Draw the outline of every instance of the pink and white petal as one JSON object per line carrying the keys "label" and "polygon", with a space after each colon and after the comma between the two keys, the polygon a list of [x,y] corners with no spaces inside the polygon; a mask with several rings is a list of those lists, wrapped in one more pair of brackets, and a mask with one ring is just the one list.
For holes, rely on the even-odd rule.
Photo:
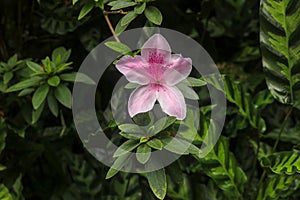
{"label": "pink and white petal", "polygon": [[171,49],[168,42],[167,41],[161,34],[155,34],[147,40],[143,46],[141,50],[141,56],[150,63],[165,64],[169,63],[171,56]]}
{"label": "pink and white petal", "polygon": [[182,120],[186,117],[186,104],[184,98],[184,97],[180,91],[177,87],[168,86],[164,85],[159,89],[157,99],[160,104],[163,111],[164,112],[170,116],[175,116],[177,119]]}
{"label": "pink and white petal", "polygon": [[164,73],[163,78],[165,83],[169,85],[173,86],[180,82],[188,77],[191,72],[192,68],[192,62],[190,58],[184,58],[180,55],[179,54],[175,54],[171,56],[171,60],[168,66],[168,68]]}
{"label": "pink and white petal", "polygon": [[131,94],[129,98],[128,105],[128,109],[130,117],[132,117],[136,115],[137,114],[146,112],[152,109],[156,101],[156,95],[157,89],[154,88],[149,85],[144,85],[146,86],[141,86],[135,89]]}
{"label": "pink and white petal", "polygon": [[132,57],[128,55],[127,55],[123,57],[116,63],[116,68],[123,74],[124,74],[126,78],[129,82],[136,83],[143,85],[145,85],[149,83],[150,81],[150,76],[147,69],[146,68],[148,64],[141,56],[138,56]]}

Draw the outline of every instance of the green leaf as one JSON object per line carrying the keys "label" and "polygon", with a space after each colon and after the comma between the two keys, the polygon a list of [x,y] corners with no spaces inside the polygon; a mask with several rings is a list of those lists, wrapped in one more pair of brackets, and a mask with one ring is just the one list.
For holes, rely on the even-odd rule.
{"label": "green leaf", "polygon": [[244,190],[244,187],[247,180],[247,177],[241,168],[237,165],[236,160],[233,154],[229,149],[229,142],[225,137],[221,136],[218,142],[212,151],[207,155],[203,158],[198,158],[202,165],[206,174],[217,184],[220,189],[222,189],[228,198],[229,199],[240,199]]}
{"label": "green leaf", "polygon": [[56,88],[55,89],[54,94],[56,98],[60,103],[66,107],[71,109],[72,101],[72,96],[71,92],[66,85],[62,84],[61,84]]}
{"label": "green leaf", "polygon": [[[300,106],[300,77],[299,63],[300,59],[300,43],[298,42],[300,39],[299,31],[300,25],[300,5],[297,0],[261,0],[260,19],[260,34],[261,48],[263,59],[263,65],[266,77],[268,87],[275,99],[285,104],[290,104],[296,107]],[[293,6],[292,10],[290,6]]]}
{"label": "green leaf", "polygon": [[144,144],[141,145],[137,148],[136,155],[137,160],[142,164],[145,164],[149,159],[151,155],[151,148],[148,146]]}
{"label": "green leaf", "polygon": [[122,54],[125,54],[131,52],[131,49],[126,45],[120,42],[112,41],[108,41],[110,42],[105,42],[105,45],[113,50],[118,52]]}
{"label": "green leaf", "polygon": [[181,92],[185,98],[195,100],[199,100],[199,97],[197,93],[191,88],[184,84],[180,83],[176,85]]}
{"label": "green leaf", "polygon": [[154,135],[162,131],[163,130],[164,130],[170,126],[176,121],[176,117],[172,117],[168,116],[166,117],[164,117],[155,122],[152,127],[149,128],[151,129],[147,131],[149,131],[149,135]]}
{"label": "green leaf", "polygon": [[[226,97],[228,101],[235,104],[239,109],[239,113],[243,116],[247,118],[250,123],[252,127],[256,128],[263,132],[266,130],[266,126],[265,122],[261,116],[260,115],[260,110],[254,104],[250,94],[246,92],[242,85],[238,82],[233,80],[227,76],[222,76]],[[221,91],[224,91],[221,86],[218,85],[220,81],[214,80],[219,78],[217,77],[206,77],[205,80],[208,83],[212,85],[217,89]]]}
{"label": "green leaf", "polygon": [[80,20],[88,14],[94,7],[94,2],[92,1],[88,1],[83,7],[80,12],[79,17],[78,15],[78,20]]}
{"label": "green leaf", "polygon": [[271,176],[270,176],[264,181],[262,186],[260,188],[259,186],[258,195],[256,199],[257,200],[266,200],[273,199],[271,200],[283,199],[281,198],[280,198],[284,193],[290,189],[292,189],[292,185],[296,183],[297,180],[299,180],[299,176],[297,175],[292,176],[282,175],[273,175]]}
{"label": "green leaf", "polygon": [[119,172],[120,168],[121,170],[123,166],[127,164],[130,154],[131,153],[126,153],[122,155],[117,158],[114,162],[114,163],[109,170],[106,175],[105,179],[108,179],[112,177]]}
{"label": "green leaf", "polygon": [[20,174],[14,183],[12,187],[12,189],[11,194],[14,200],[25,200],[25,199],[22,194],[23,187],[22,182],[22,175]]}
{"label": "green leaf", "polygon": [[[6,132],[2,131],[1,130],[0,139],[0,154],[1,154],[5,147],[5,140],[7,136]],[[1,117],[0,120],[2,120]]]}
{"label": "green leaf", "polygon": [[128,25],[128,24],[138,16],[135,12],[131,11],[127,13],[121,20],[121,25],[124,26]]}
{"label": "green leaf", "polygon": [[74,5],[80,0],[72,0],[72,4]]}
{"label": "green leaf", "polygon": [[274,173],[292,175],[296,173],[300,173],[300,151],[296,150],[292,151],[277,152],[262,158],[261,161],[261,165],[264,167],[269,167]]}
{"label": "green leaf", "polygon": [[178,138],[170,137],[172,136],[167,136],[162,139],[161,140],[163,144],[165,149],[171,152],[182,155],[186,155],[190,153],[187,150],[183,151],[185,148],[186,150],[189,145],[190,147],[190,143],[184,140]]}
{"label": "green leaf", "polygon": [[34,124],[38,121],[41,116],[42,113],[44,109],[45,104],[45,100],[37,109],[38,110],[33,110],[32,113],[32,118],[31,123]]}
{"label": "green leaf", "polygon": [[26,64],[32,71],[37,72],[42,72],[43,70],[42,66],[38,64],[31,61],[26,61]]}
{"label": "green leaf", "polygon": [[130,2],[118,1],[116,4],[115,3],[111,9],[112,10],[117,10],[128,7],[134,6],[138,3],[132,2]]}
{"label": "green leaf", "polygon": [[12,92],[20,90],[34,86],[38,85],[42,79],[41,77],[33,77],[29,79],[27,79],[16,84],[7,89],[6,92]]}
{"label": "green leaf", "polygon": [[138,87],[140,85],[138,84],[129,82],[129,83],[124,86],[125,89],[134,89]]}
{"label": "green leaf", "polygon": [[146,3],[145,2],[139,5],[135,6],[134,11],[136,14],[142,14],[144,11],[146,7]]}
{"label": "green leaf", "polygon": [[63,47],[59,47],[55,49],[54,49],[51,56],[52,61],[57,65],[67,62],[70,56],[71,52],[71,50],[65,50],[67,49]]}
{"label": "green leaf", "polygon": [[13,200],[13,199],[10,193],[9,194],[9,190],[7,188],[4,184],[0,184],[0,199],[3,200]]}
{"label": "green leaf", "polygon": [[19,92],[18,96],[25,96],[30,94],[34,91],[36,90],[33,88],[27,88],[25,89],[24,89],[20,92]]}
{"label": "green leaf", "polygon": [[75,73],[62,74],[60,75],[60,79],[64,81],[74,82],[76,82],[74,81],[79,82],[87,84],[95,85],[96,84],[91,78],[84,74],[79,72],[73,72]]}
{"label": "green leaf", "polygon": [[148,20],[157,25],[161,25],[162,21],[162,17],[163,19],[161,12],[157,8],[153,6],[150,6],[146,8],[144,12],[145,15]]}
{"label": "green leaf", "polygon": [[49,86],[45,84],[41,86],[35,91],[35,92],[32,98],[32,104],[35,110],[40,107],[40,106],[44,101],[46,98],[49,91]]}
{"label": "green leaf", "polygon": [[153,148],[158,150],[162,150],[163,146],[163,144],[160,140],[156,138],[153,138],[147,142],[147,145]]}
{"label": "green leaf", "polygon": [[19,55],[15,54],[13,56],[9,58],[7,64],[12,67],[13,66],[17,65],[18,63],[17,62],[18,56]]}
{"label": "green leaf", "polygon": [[203,80],[198,78],[188,77],[186,77],[188,78],[184,80],[180,83],[183,83],[191,87],[201,87],[206,85],[207,83],[207,82]]}
{"label": "green leaf", "polygon": [[59,109],[57,100],[56,99],[52,93],[50,93],[47,97],[47,101],[49,109],[54,116],[57,117],[59,113]]}
{"label": "green leaf", "polygon": [[158,170],[146,173],[146,176],[148,180],[150,187],[153,192],[158,199],[164,199],[165,196],[167,191],[167,185],[166,176],[164,168]]}
{"label": "green leaf", "polygon": [[[99,176],[89,162],[87,162],[83,156],[76,154],[72,154],[68,156],[67,161],[68,166],[69,166],[72,179],[72,183],[73,187],[71,190],[69,195],[67,195],[62,198],[52,198],[55,199],[94,199],[99,196],[100,196],[100,192],[103,186],[101,182],[102,178],[101,175]],[[70,193],[71,194],[75,195],[70,197]]]}
{"label": "green leaf", "polygon": [[123,31],[125,31],[129,24],[122,26],[121,23],[122,19],[121,21],[120,19],[115,28],[115,33],[116,35],[120,35]]}
{"label": "green leaf", "polygon": [[49,85],[55,87],[59,85],[60,83],[60,78],[58,76],[54,76],[50,78],[49,78],[47,82],[48,82]]}
{"label": "green leaf", "polygon": [[113,156],[114,157],[118,157],[126,153],[130,152],[139,146],[139,141],[135,140],[128,140],[125,142],[120,146],[118,148],[115,152]]}
{"label": "green leaf", "polygon": [[3,76],[3,83],[6,84],[13,78],[13,73],[11,72],[6,72]]}

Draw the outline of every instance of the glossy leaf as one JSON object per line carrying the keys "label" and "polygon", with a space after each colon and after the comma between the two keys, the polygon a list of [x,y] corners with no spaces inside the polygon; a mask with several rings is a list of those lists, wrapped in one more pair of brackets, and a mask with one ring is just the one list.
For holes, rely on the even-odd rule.
{"label": "glossy leaf", "polygon": [[70,91],[67,86],[63,85],[65,84],[61,84],[55,89],[54,94],[57,100],[63,105],[68,108],[71,108],[72,100],[72,95]]}
{"label": "glossy leaf", "polygon": [[144,13],[148,20],[157,25],[161,25],[162,21],[163,18],[161,13],[158,8],[157,8],[153,6],[150,6],[145,9]]}
{"label": "glossy leaf", "polygon": [[131,52],[131,49],[126,45],[120,42],[113,41],[109,41],[105,43],[105,45],[113,50],[118,52],[122,54],[125,54]]}
{"label": "glossy leaf", "polygon": [[123,143],[123,144],[119,146],[117,150],[115,152],[113,156],[114,157],[118,157],[125,154],[130,152],[139,146],[139,141],[135,140],[127,140],[127,141]]}
{"label": "glossy leaf", "polygon": [[153,192],[158,199],[164,199],[165,196],[167,191],[167,183],[165,171],[164,169],[160,169],[155,171],[149,172],[146,174],[150,187]]}
{"label": "glossy leaf", "polygon": [[[300,21],[299,13],[300,5],[297,0],[261,0],[260,19],[260,26],[261,24],[260,35],[261,47],[263,58],[263,66],[265,70],[267,84],[269,89],[274,97],[283,104],[291,104],[297,107],[300,103],[299,99],[300,95],[300,75],[299,71],[300,51],[300,45],[298,42],[300,38],[298,33]],[[292,10],[290,6],[293,6]]]}
{"label": "glossy leaf", "polygon": [[137,149],[136,153],[136,157],[138,161],[142,164],[145,164],[149,159],[151,155],[151,148],[145,144],[141,144]]}
{"label": "glossy leaf", "polygon": [[300,173],[300,151],[296,150],[293,151],[277,152],[262,158],[261,161],[261,165],[264,167],[269,167],[274,173],[292,175],[296,173]]}
{"label": "glossy leaf", "polygon": [[33,107],[35,110],[40,107],[40,106],[44,101],[46,98],[49,91],[49,86],[45,84],[41,86],[35,91],[35,92],[32,98],[32,101]]}
{"label": "glossy leaf", "polygon": [[229,199],[237,199],[241,198],[244,190],[245,184],[247,180],[247,177],[241,168],[239,167],[233,154],[229,149],[229,145],[228,141],[225,137],[221,136],[218,142],[212,151],[208,155],[203,158],[199,158],[199,160],[202,164],[205,172],[209,177],[213,179],[220,189],[222,189]]}

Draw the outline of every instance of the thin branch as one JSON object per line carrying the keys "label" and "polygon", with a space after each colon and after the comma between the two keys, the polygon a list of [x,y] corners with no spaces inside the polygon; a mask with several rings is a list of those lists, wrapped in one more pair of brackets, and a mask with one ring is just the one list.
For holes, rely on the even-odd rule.
{"label": "thin branch", "polygon": [[108,15],[104,13],[104,17],[112,34],[113,36],[117,42],[121,42],[120,41],[116,34],[115,33],[114,29],[109,19]]}
{"label": "thin branch", "polygon": [[122,10],[115,10],[113,11],[103,11],[104,16],[105,15],[114,14],[123,14],[124,15],[128,13],[129,12],[126,12]]}

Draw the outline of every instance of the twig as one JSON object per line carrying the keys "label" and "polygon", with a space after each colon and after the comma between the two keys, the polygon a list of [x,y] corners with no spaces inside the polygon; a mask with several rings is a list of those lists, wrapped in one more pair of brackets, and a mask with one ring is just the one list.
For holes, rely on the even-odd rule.
{"label": "twig", "polygon": [[103,11],[104,16],[105,15],[114,14],[124,14],[124,15],[128,13],[129,12],[126,12],[122,10],[117,10],[115,11]]}
{"label": "twig", "polygon": [[120,41],[116,34],[115,33],[114,28],[113,28],[111,23],[107,14],[104,14],[104,17],[112,34],[116,41],[119,42],[120,42]]}

